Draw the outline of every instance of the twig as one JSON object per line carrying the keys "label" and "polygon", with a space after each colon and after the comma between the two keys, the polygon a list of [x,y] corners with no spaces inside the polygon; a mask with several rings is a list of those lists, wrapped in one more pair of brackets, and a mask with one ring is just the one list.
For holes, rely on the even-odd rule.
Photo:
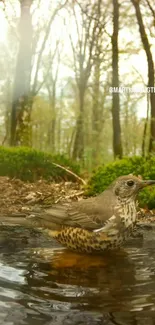
{"label": "twig", "polygon": [[82,182],[83,186],[84,185],[88,184],[84,181],[86,180],[84,180],[76,174],[65,167],[62,166],[56,163],[51,162],[53,163],[52,164],[64,170],[75,177],[77,179]]}
{"label": "twig", "polygon": [[[146,0],[147,3],[151,12],[152,12],[153,17],[155,20],[155,11],[149,1],[150,0]],[[155,25],[155,22],[154,23]]]}

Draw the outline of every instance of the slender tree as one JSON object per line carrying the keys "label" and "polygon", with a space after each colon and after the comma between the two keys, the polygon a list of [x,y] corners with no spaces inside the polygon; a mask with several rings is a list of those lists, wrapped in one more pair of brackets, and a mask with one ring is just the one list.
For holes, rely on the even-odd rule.
{"label": "slender tree", "polygon": [[[56,45],[56,49],[55,49],[54,54],[51,58],[51,61],[49,57],[50,64],[48,76],[46,82],[47,91],[48,91],[49,102],[51,110],[51,121],[49,122],[48,135],[48,146],[51,150],[53,154],[56,150],[56,124],[57,120],[56,93],[56,88],[58,79],[58,75],[60,66],[60,50],[58,42]],[[53,65],[54,67],[56,69],[53,69]],[[56,60],[53,59],[57,58],[56,59]]]}
{"label": "slender tree", "polygon": [[77,119],[76,124],[76,130],[73,148],[72,155],[74,159],[82,159],[84,154],[84,129],[85,107],[85,96],[89,78],[91,74],[92,69],[94,62],[94,55],[98,37],[103,33],[104,25],[104,18],[101,14],[101,0],[97,0],[92,4],[86,4],[85,10],[83,7],[79,6],[80,14],[80,20],[77,14],[76,10],[78,6],[76,4],[73,8],[73,12],[77,33],[78,39],[76,43],[75,43],[71,34],[70,35],[70,39],[73,53],[74,63],[74,67],[76,82],[78,90],[79,104],[79,110]]}
{"label": "slender tree", "polygon": [[92,94],[92,127],[91,125],[92,133],[91,141],[92,155],[92,164],[93,168],[99,165],[101,161],[101,157],[102,139],[101,137],[105,121],[104,111],[106,98],[106,92],[104,92],[103,87],[103,83],[101,80],[102,74],[102,70],[101,63],[103,58],[100,57],[100,50],[96,52],[96,59],[94,63],[94,73],[93,77]]}
{"label": "slender tree", "polygon": [[[113,25],[112,46],[112,87],[119,87],[119,69],[118,65],[119,57],[118,42],[119,22],[119,5],[118,0],[113,0]],[[120,103],[119,92],[113,92],[112,97],[112,111],[113,131],[113,146],[114,158],[119,157],[117,158],[122,158],[122,148],[121,135],[120,114]]]}
{"label": "slender tree", "polygon": [[21,14],[19,26],[19,31],[20,41],[18,55],[17,59],[15,76],[13,94],[11,116],[11,130],[10,145],[21,145],[23,144],[30,145],[30,138],[31,138],[29,130],[30,122],[30,109],[31,105],[30,86],[31,66],[32,54],[31,48],[32,42],[32,19],[31,15],[30,10],[33,0],[24,0],[20,2],[21,10]]}
{"label": "slender tree", "polygon": [[[143,23],[143,18],[140,6],[140,1],[138,0],[131,0],[131,1],[134,6],[140,34],[142,43],[146,54],[148,66],[148,87],[150,87],[150,89],[155,86],[155,81],[154,62],[150,44],[148,38],[145,28],[144,21]],[[150,135],[149,148],[149,152],[151,152],[155,151],[155,93],[154,91],[150,91],[150,102],[151,110],[150,129]]]}
{"label": "slender tree", "polygon": [[[32,17],[30,11],[33,0],[20,0],[21,14],[19,28],[19,48],[16,66],[13,94],[11,114],[11,128],[10,145],[22,145],[31,146],[31,116],[32,110],[33,100],[46,81],[47,75],[41,83],[38,83],[38,76],[41,64],[43,53],[51,31],[51,26],[59,10],[60,10],[67,4],[67,0],[63,3],[58,3],[57,7],[55,8],[46,24],[46,28],[44,30],[44,37],[40,39],[37,32],[37,37],[33,36],[32,21]],[[39,44],[39,50],[37,54],[34,51],[37,46],[37,41]],[[32,65],[33,69],[34,78],[32,78]],[[36,63],[34,66],[34,56]]]}

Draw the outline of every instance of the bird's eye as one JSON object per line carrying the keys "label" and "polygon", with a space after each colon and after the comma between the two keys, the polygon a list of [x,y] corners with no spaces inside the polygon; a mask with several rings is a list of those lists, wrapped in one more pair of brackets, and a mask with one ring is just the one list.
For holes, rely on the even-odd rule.
{"label": "bird's eye", "polygon": [[129,180],[128,182],[127,180],[127,185],[129,186],[133,186],[134,185],[134,181],[133,180]]}

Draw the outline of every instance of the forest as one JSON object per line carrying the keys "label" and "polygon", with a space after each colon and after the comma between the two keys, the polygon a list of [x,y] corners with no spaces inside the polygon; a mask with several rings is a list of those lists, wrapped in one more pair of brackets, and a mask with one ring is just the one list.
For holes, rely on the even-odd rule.
{"label": "forest", "polygon": [[0,22],[1,26],[0,39],[0,143],[2,147],[15,147],[20,146],[29,147],[56,155],[64,155],[77,162],[89,173],[96,167],[102,164],[111,162],[115,159],[140,155],[144,157],[155,152],[155,98],[154,75],[155,35],[155,5],[153,0],[131,0],[122,1],[96,0],[92,1],[70,0],[62,1],[38,0],[0,0]]}

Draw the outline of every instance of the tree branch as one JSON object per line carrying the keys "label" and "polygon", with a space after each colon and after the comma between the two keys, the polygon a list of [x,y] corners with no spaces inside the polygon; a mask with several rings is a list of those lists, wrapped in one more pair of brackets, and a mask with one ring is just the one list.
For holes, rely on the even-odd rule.
{"label": "tree branch", "polygon": [[56,8],[53,14],[50,19],[47,27],[45,36],[41,46],[40,51],[39,53],[37,62],[35,75],[33,84],[32,93],[33,94],[35,94],[37,82],[39,69],[40,64],[42,56],[42,54],[44,50],[48,37],[50,33],[51,27],[52,22],[54,21],[55,17],[59,10],[60,10],[65,7],[66,3],[67,5],[68,0],[66,0],[64,4],[59,6],[60,7]]}
{"label": "tree branch", "polygon": [[[58,50],[58,46],[60,41],[61,40],[57,41],[54,52],[53,53],[51,56],[50,60],[49,58],[50,63],[48,67],[47,68],[47,72],[44,77],[42,81],[38,87],[38,89],[36,89],[35,93],[32,93],[36,96],[40,90],[47,80],[47,79],[49,75],[49,70],[51,66],[51,61],[53,64],[53,61],[55,57]],[[58,60],[59,62],[59,59]]]}
{"label": "tree branch", "polygon": [[[155,11],[149,1],[150,0],[146,0],[147,3],[150,10],[152,14],[154,19],[155,19]],[[155,22],[154,20],[154,24],[155,26]]]}
{"label": "tree branch", "polygon": [[64,170],[68,173],[75,177],[77,179],[84,185],[86,185],[87,184],[85,180],[80,177],[76,174],[65,167],[62,166],[56,163],[51,163],[54,165],[57,167],[58,167]]}

